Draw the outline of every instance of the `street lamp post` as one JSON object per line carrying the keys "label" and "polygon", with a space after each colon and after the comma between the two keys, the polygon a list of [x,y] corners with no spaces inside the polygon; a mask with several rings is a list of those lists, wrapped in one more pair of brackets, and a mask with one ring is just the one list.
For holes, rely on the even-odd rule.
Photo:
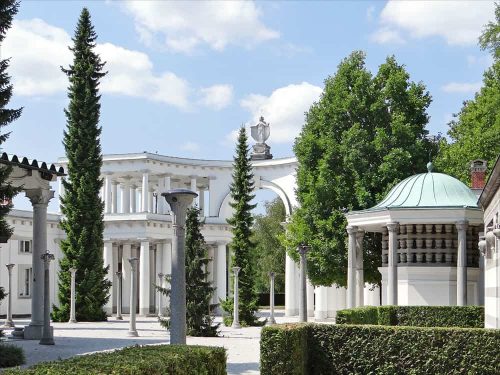
{"label": "street lamp post", "polygon": [[170,344],[186,344],[186,291],[185,268],[185,233],[186,211],[191,205],[193,201],[198,195],[193,191],[186,189],[173,189],[162,194],[171,208],[173,213],[172,220],[173,220],[174,238],[172,244],[172,265],[171,294],[170,299],[171,309]]}
{"label": "street lamp post", "polygon": [[270,317],[266,324],[267,325],[272,325],[276,323],[274,315],[274,301],[275,303],[274,296],[274,283],[275,273],[273,272],[269,272],[270,282]]}
{"label": "street lamp post", "polygon": [[238,279],[238,275],[241,269],[240,267],[233,267],[234,277],[234,291],[233,296],[234,300],[233,307],[233,317],[232,328],[241,328],[239,321],[239,290]]}
{"label": "street lamp post", "polygon": [[117,309],[116,320],[123,320],[122,313],[122,271],[118,271],[114,274],[116,274],[118,283],[117,298]]}
{"label": "street lamp post", "polygon": [[76,273],[77,269],[73,267],[69,269],[69,270],[71,274],[71,290],[70,311],[70,316],[69,323],[76,323],[75,301],[76,297],[76,292],[75,288],[76,280]]}
{"label": "street lamp post", "polygon": [[299,322],[307,322],[307,300],[306,277],[306,269],[307,265],[306,254],[310,249],[310,245],[302,244],[298,246],[298,251],[300,255],[300,278],[299,301]]}
{"label": "street lamp post", "polygon": [[8,290],[7,309],[7,313],[6,320],[4,324],[4,328],[11,328],[15,327],[14,323],[12,319],[12,269],[15,265],[11,263],[7,264],[6,265],[8,272]]}
{"label": "street lamp post", "polygon": [[50,268],[50,261],[55,260],[54,254],[52,254],[47,250],[45,254],[41,255],[44,265],[44,293],[43,297],[44,307],[44,319],[43,323],[42,336],[38,344],[45,345],[54,345],[55,343],[53,337],[53,331],[50,325],[50,280],[49,276]]}

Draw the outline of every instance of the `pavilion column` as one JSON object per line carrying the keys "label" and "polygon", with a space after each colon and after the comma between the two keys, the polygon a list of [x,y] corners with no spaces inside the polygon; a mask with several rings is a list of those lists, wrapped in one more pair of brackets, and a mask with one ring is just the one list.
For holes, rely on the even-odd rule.
{"label": "pavilion column", "polygon": [[226,242],[217,242],[217,248],[215,256],[216,262],[216,284],[217,290],[216,288],[217,298],[216,303],[219,303],[219,299],[221,300],[225,300],[227,291],[226,282],[227,259],[226,256]]}
{"label": "pavilion column", "polygon": [[130,190],[130,212],[132,213],[136,213],[137,211],[137,205],[136,201],[137,191],[137,186],[134,184],[132,184]]}
{"label": "pavilion column", "polygon": [[62,201],[63,196],[64,198],[65,191],[63,181],[64,181],[64,177],[59,177],[58,182],[58,192],[59,198],[58,196],[59,202],[58,209],[58,213],[61,213]]}
{"label": "pavilion column", "polygon": [[205,202],[204,195],[205,189],[204,187],[200,187],[199,192],[198,201],[199,199],[200,216],[203,217],[205,216]]}
{"label": "pavilion column", "polygon": [[111,213],[117,213],[118,211],[118,182],[116,181],[111,181]]}
{"label": "pavilion column", "polygon": [[149,180],[149,171],[143,171],[142,182],[142,190],[141,188],[142,193],[141,200],[141,204],[142,212],[147,212],[148,210],[148,204]]}
{"label": "pavilion column", "polygon": [[387,223],[388,233],[388,270],[387,305],[398,305],[398,284],[397,265],[398,233],[397,233],[399,224],[397,222]]}
{"label": "pavilion column", "polygon": [[320,286],[315,288],[315,294],[316,300],[315,309],[315,313],[314,315],[316,320],[323,320],[327,318],[328,316],[328,287],[322,286]]}
{"label": "pavilion column", "polygon": [[122,269],[122,294],[121,298],[122,302],[122,313],[130,313],[130,307],[131,279],[131,267],[130,263],[128,259],[132,258],[131,247],[131,243],[124,243],[122,247],[122,257],[121,261]]}
{"label": "pavilion column", "polygon": [[[154,245],[156,253],[154,283],[162,287],[163,282],[159,275],[165,275],[163,258],[164,256],[163,245],[160,241]],[[159,316],[164,305],[164,298],[163,294],[158,292],[154,286],[151,286],[152,293],[155,297],[156,302],[156,306]]]}
{"label": "pavilion column", "polygon": [[[104,267],[109,267],[106,277],[109,282],[113,285],[115,269],[114,270],[113,255],[113,242],[109,241],[104,241],[103,258]],[[113,286],[110,289],[110,297],[104,308],[105,311],[109,316],[112,315],[113,309],[113,302],[114,298],[113,291]]]}
{"label": "pavilion column", "polygon": [[44,263],[41,257],[47,250],[47,209],[49,201],[54,197],[54,191],[48,189],[38,188],[36,189],[26,189],[26,195],[30,200],[33,207],[33,237],[32,260],[32,278],[31,311],[31,320],[29,326],[25,327],[24,334],[25,339],[42,339],[42,329],[44,322]]}
{"label": "pavilion column", "polygon": [[150,303],[149,299],[150,295],[150,260],[149,241],[141,240],[140,247],[140,260],[139,267],[140,265],[139,277],[140,275],[139,284],[139,314],[144,316],[149,314],[150,310]]}
{"label": "pavilion column", "polygon": [[164,208],[166,203],[165,199],[161,199],[161,194],[165,192],[166,192],[165,187],[165,179],[163,175],[159,175],[158,186],[158,192],[157,190],[158,195],[157,208],[157,213],[160,214],[164,214],[165,209]]}
{"label": "pavilion column", "polygon": [[104,188],[104,201],[105,205],[104,214],[108,214],[112,212],[112,182],[110,173],[105,175]]}
{"label": "pavilion column", "polygon": [[125,180],[121,185],[122,189],[121,200],[121,213],[129,213],[130,211],[130,186],[129,181]]}
{"label": "pavilion column", "polygon": [[[163,255],[162,259],[163,263],[163,271],[165,275],[171,275],[172,271],[172,254],[171,247],[172,243],[170,242],[165,241],[162,245],[163,249]],[[163,302],[162,307],[163,305],[165,309],[170,307],[170,302],[169,297],[165,296]],[[164,286],[165,288],[169,288],[170,284],[165,281]]]}
{"label": "pavilion column", "polygon": [[298,273],[297,270],[297,266],[293,259],[287,253],[285,259],[285,316],[294,316],[298,314],[298,292],[297,277]]}
{"label": "pavilion column", "polygon": [[[197,181],[196,176],[190,176],[190,190],[196,193],[197,193]],[[197,200],[196,197],[193,201],[193,206],[197,205]]]}
{"label": "pavilion column", "polygon": [[314,296],[314,287],[310,281],[308,277],[307,278],[306,286],[307,290],[307,316],[310,317],[314,317],[315,305]]}
{"label": "pavilion column", "polygon": [[347,308],[351,308],[355,307],[356,301],[356,265],[357,267],[356,258],[356,240],[358,227],[354,226],[347,226],[348,238],[348,258],[347,281]]}
{"label": "pavilion column", "polygon": [[467,268],[466,233],[468,225],[468,221],[460,221],[456,223],[458,235],[458,244],[457,267],[457,306],[463,306],[467,305]]}
{"label": "pavilion column", "polygon": [[356,242],[356,306],[358,307],[364,305],[364,270],[363,251],[363,247],[364,231],[360,229],[357,233]]}

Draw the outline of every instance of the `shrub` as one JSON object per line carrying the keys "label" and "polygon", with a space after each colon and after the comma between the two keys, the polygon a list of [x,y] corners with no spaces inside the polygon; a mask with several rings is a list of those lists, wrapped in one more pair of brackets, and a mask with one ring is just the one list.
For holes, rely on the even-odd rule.
{"label": "shrub", "polygon": [[376,306],[369,306],[342,310],[337,311],[337,317],[336,322],[339,324],[362,324],[385,325],[428,327],[451,327],[474,328],[480,328],[484,327],[484,306]]}
{"label": "shrub", "polygon": [[25,358],[24,353],[22,348],[12,345],[4,344],[0,344],[0,368],[10,367],[17,366],[21,365],[25,363]]}
{"label": "shrub", "polygon": [[[305,361],[293,374],[411,374],[415,375],[426,374],[472,374],[491,375],[500,373],[500,330],[461,328],[387,327],[360,325],[329,325],[310,324],[304,325],[273,326],[263,329],[261,339],[261,375],[288,374],[287,369],[297,365],[296,357],[291,355],[292,352],[302,351],[301,359]],[[284,346],[285,341],[289,346]]]}
{"label": "shrub", "polygon": [[212,347],[177,345],[154,345],[150,346],[134,346],[111,352],[93,354],[75,357],[65,360],[37,364],[31,368],[22,370],[8,370],[4,374],[25,374],[37,375],[48,374],[55,375],[114,374],[143,374],[156,375],[163,374],[186,375],[196,374],[203,375],[226,375],[226,352],[224,348]]}

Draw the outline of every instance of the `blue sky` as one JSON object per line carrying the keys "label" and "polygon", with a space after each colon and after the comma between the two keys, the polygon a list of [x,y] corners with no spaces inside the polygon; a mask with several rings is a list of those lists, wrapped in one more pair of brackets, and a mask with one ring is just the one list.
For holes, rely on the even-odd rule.
{"label": "blue sky", "polygon": [[63,108],[67,105],[65,76],[57,68],[72,61],[67,48],[82,7],[89,7],[98,37],[98,50],[107,64],[108,76],[102,81],[102,144],[104,153],[155,152],[166,155],[213,159],[230,159],[234,151],[233,134],[240,125],[253,123],[262,113],[271,124],[271,136],[268,142],[275,157],[291,156],[293,140],[303,123],[303,114],[320,95],[325,77],[335,73],[338,63],[353,50],[360,49],[367,53],[367,65],[373,73],[387,56],[394,54],[399,62],[405,64],[413,80],[424,82],[433,98],[429,128],[431,133],[446,132],[451,115],[459,110],[464,100],[471,98],[480,86],[483,72],[491,62],[490,58],[476,46],[482,25],[493,18],[494,1],[383,2],[379,1],[283,2],[212,2],[44,1],[21,1],[20,10],[1,50],[2,57],[11,57],[11,73],[14,85],[13,106],[24,106],[23,116],[11,126],[12,136],[4,145],[3,150],[47,161],[54,161],[65,153],[61,142],[65,123]]}

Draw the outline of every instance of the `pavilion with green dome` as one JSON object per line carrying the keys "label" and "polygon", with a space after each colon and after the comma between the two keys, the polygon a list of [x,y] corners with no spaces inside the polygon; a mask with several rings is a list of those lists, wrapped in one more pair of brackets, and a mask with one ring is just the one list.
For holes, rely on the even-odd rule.
{"label": "pavilion with green dome", "polygon": [[432,172],[432,163],[429,163],[427,173],[416,174],[398,183],[381,202],[369,209],[347,213],[349,243],[348,248],[348,273],[347,304],[348,308],[362,305],[364,288],[362,238],[365,232],[378,232],[382,234],[382,263],[379,268],[382,275],[382,305],[462,305],[482,303],[482,288],[479,250],[477,245],[480,231],[482,231],[482,211],[477,204],[477,197],[471,189],[455,178],[445,174]]}

